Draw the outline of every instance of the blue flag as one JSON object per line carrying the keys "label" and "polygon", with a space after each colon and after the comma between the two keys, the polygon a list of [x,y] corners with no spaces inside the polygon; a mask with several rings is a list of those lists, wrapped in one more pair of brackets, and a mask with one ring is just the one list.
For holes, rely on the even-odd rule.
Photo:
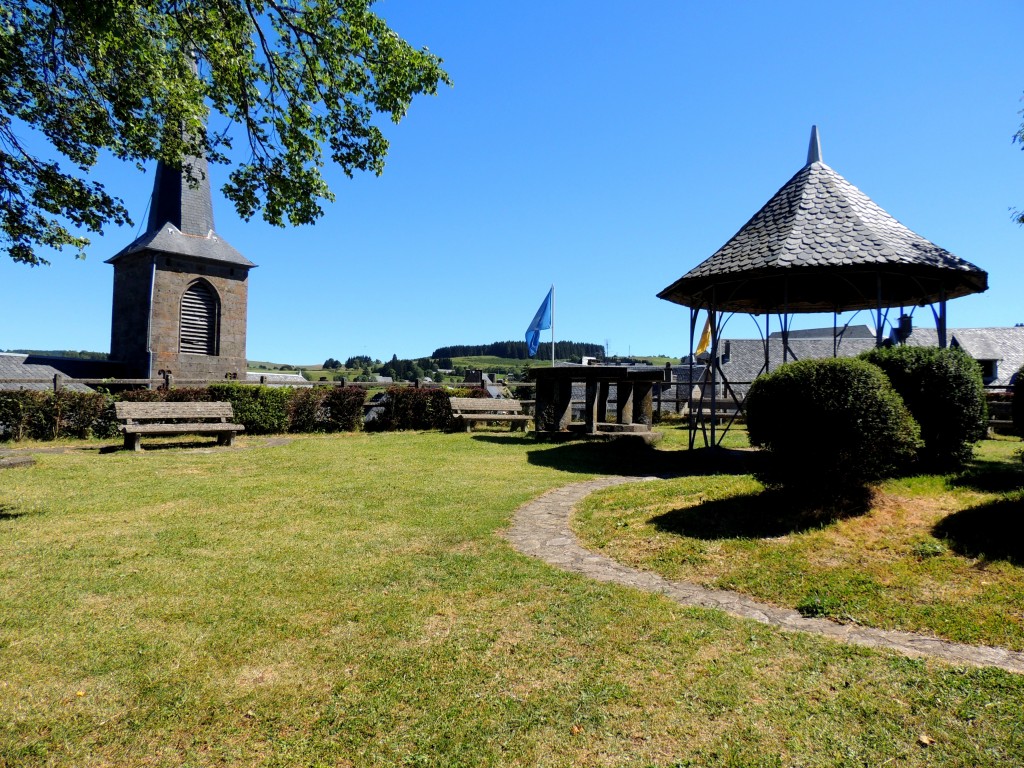
{"label": "blue flag", "polygon": [[525,336],[526,341],[528,345],[529,356],[532,357],[536,354],[540,341],[540,330],[551,329],[551,321],[553,294],[553,287],[552,287],[537,312],[527,330]]}

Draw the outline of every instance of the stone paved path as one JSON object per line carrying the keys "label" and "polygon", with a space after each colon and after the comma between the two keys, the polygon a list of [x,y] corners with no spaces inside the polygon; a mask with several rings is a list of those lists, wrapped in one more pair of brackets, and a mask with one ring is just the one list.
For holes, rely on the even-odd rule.
{"label": "stone paved path", "polygon": [[574,506],[590,493],[607,487],[654,478],[605,477],[599,479],[577,483],[550,491],[519,508],[514,516],[512,526],[504,535],[517,550],[568,571],[579,573],[599,581],[618,583],[646,591],[663,594],[682,605],[719,609],[730,615],[769,624],[785,631],[804,632],[825,636],[841,642],[898,652],[910,656],[932,657],[956,664],[997,667],[1011,672],[1024,674],[1024,654],[999,648],[958,644],[908,632],[874,629],[860,626],[839,624],[825,619],[805,618],[796,611],[772,606],[734,592],[709,589],[691,583],[669,580],[655,574],[626,566],[583,548],[569,527],[569,519]]}

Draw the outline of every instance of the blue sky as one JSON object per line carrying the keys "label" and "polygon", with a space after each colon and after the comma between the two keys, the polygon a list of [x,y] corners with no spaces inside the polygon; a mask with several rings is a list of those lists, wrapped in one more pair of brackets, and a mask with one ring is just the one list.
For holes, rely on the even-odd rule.
{"label": "blue sky", "polygon": [[[970,327],[1024,323],[1024,230],[1012,221],[1009,208],[1024,207],[1024,153],[1010,139],[1021,123],[1024,54],[1017,2],[706,3],[661,1],[632,5],[591,0],[507,1],[501,0],[382,0],[375,7],[403,37],[442,56],[455,86],[416,101],[401,125],[384,127],[393,145],[383,177],[328,175],[338,198],[315,227],[276,229],[257,220],[242,223],[223,199],[214,200],[218,233],[259,266],[250,275],[248,353],[249,359],[308,364],[364,353],[376,358],[425,356],[441,345],[519,339],[551,284],[555,284],[557,338],[609,344],[612,354],[681,355],[688,349],[687,309],[657,299],[655,294],[717,250],[804,164],[811,124],[820,126],[824,161],[912,230],[989,272],[989,292],[949,303],[950,326]],[[86,261],[55,253],[50,267],[28,268],[0,256],[0,348],[109,350],[112,268],[103,262],[135,237],[138,228],[110,229],[94,241]],[[96,172],[142,224],[153,176],[106,161]],[[744,318],[735,318],[727,329],[733,338],[757,335]],[[831,324],[829,315],[797,318],[794,328]],[[224,182],[226,170],[213,168],[214,187]]]}

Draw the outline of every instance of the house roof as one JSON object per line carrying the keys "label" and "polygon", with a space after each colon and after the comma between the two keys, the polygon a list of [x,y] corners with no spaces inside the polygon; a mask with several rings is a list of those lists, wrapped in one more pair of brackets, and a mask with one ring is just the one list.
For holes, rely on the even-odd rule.
{"label": "house roof", "polygon": [[816,128],[812,132],[808,162],[717,252],[658,294],[659,298],[692,307],[714,305],[720,310],[752,313],[841,311],[874,308],[879,304],[880,286],[882,307],[926,304],[987,290],[987,273],[911,231],[822,161]]}
{"label": "house roof", "polygon": [[[875,339],[875,333],[868,325],[844,326],[823,328],[790,330],[788,334],[790,340],[799,339],[832,339],[834,336],[844,340],[851,339]],[[769,334],[770,338],[782,338],[782,331],[776,331]]]}
{"label": "house roof", "polygon": [[192,158],[186,165],[190,170],[175,169],[160,161],[157,166],[146,232],[106,262],[113,263],[133,254],[148,250],[171,255],[184,256],[250,268],[256,266],[215,233],[207,163],[205,159]]}
{"label": "house roof", "polygon": [[[977,328],[951,329],[948,333],[950,345],[960,347],[975,360],[982,361],[990,360],[997,362],[995,379],[986,382],[991,386],[1008,386],[1012,378],[1024,365],[1024,327],[991,327]],[[912,346],[938,346],[936,329],[923,327],[914,329],[905,343]]]}
{"label": "house roof", "polygon": [[[0,391],[23,390],[49,391],[53,389],[53,376],[58,375],[69,378],[98,379],[117,377],[121,373],[119,364],[107,361],[72,358],[48,357],[36,355],[0,353]],[[66,388],[72,391],[89,392],[92,388],[79,384],[66,384]],[[31,380],[48,380],[45,382],[31,382]],[[26,381],[5,381],[10,379]]]}
{"label": "house roof", "polygon": [[299,373],[265,372],[256,372],[250,371],[246,373],[246,382],[251,383],[263,383],[268,386],[306,386],[311,385],[309,381]]}
{"label": "house roof", "polygon": [[[763,371],[765,359],[764,342],[760,339],[733,339],[719,342],[719,354],[722,359],[721,369],[730,383],[746,386]],[[875,347],[875,338],[843,337],[836,350],[832,338],[795,338],[790,336],[787,361],[833,358],[834,349],[840,357],[852,357]],[[770,336],[768,342],[769,360],[772,371],[783,363],[783,346],[781,337]]]}

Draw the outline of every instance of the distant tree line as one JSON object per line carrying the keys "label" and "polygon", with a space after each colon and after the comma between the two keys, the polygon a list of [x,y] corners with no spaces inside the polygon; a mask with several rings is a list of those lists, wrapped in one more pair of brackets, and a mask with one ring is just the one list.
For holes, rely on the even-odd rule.
{"label": "distant tree line", "polygon": [[[529,351],[526,341],[501,341],[483,345],[459,345],[447,346],[436,349],[431,356],[433,359],[474,356],[492,356],[511,359],[529,359]],[[556,341],[555,346],[555,357],[561,359],[575,359],[585,356],[604,357],[604,347],[600,344],[566,341]],[[551,342],[542,342],[535,357],[540,359],[551,358]]]}

